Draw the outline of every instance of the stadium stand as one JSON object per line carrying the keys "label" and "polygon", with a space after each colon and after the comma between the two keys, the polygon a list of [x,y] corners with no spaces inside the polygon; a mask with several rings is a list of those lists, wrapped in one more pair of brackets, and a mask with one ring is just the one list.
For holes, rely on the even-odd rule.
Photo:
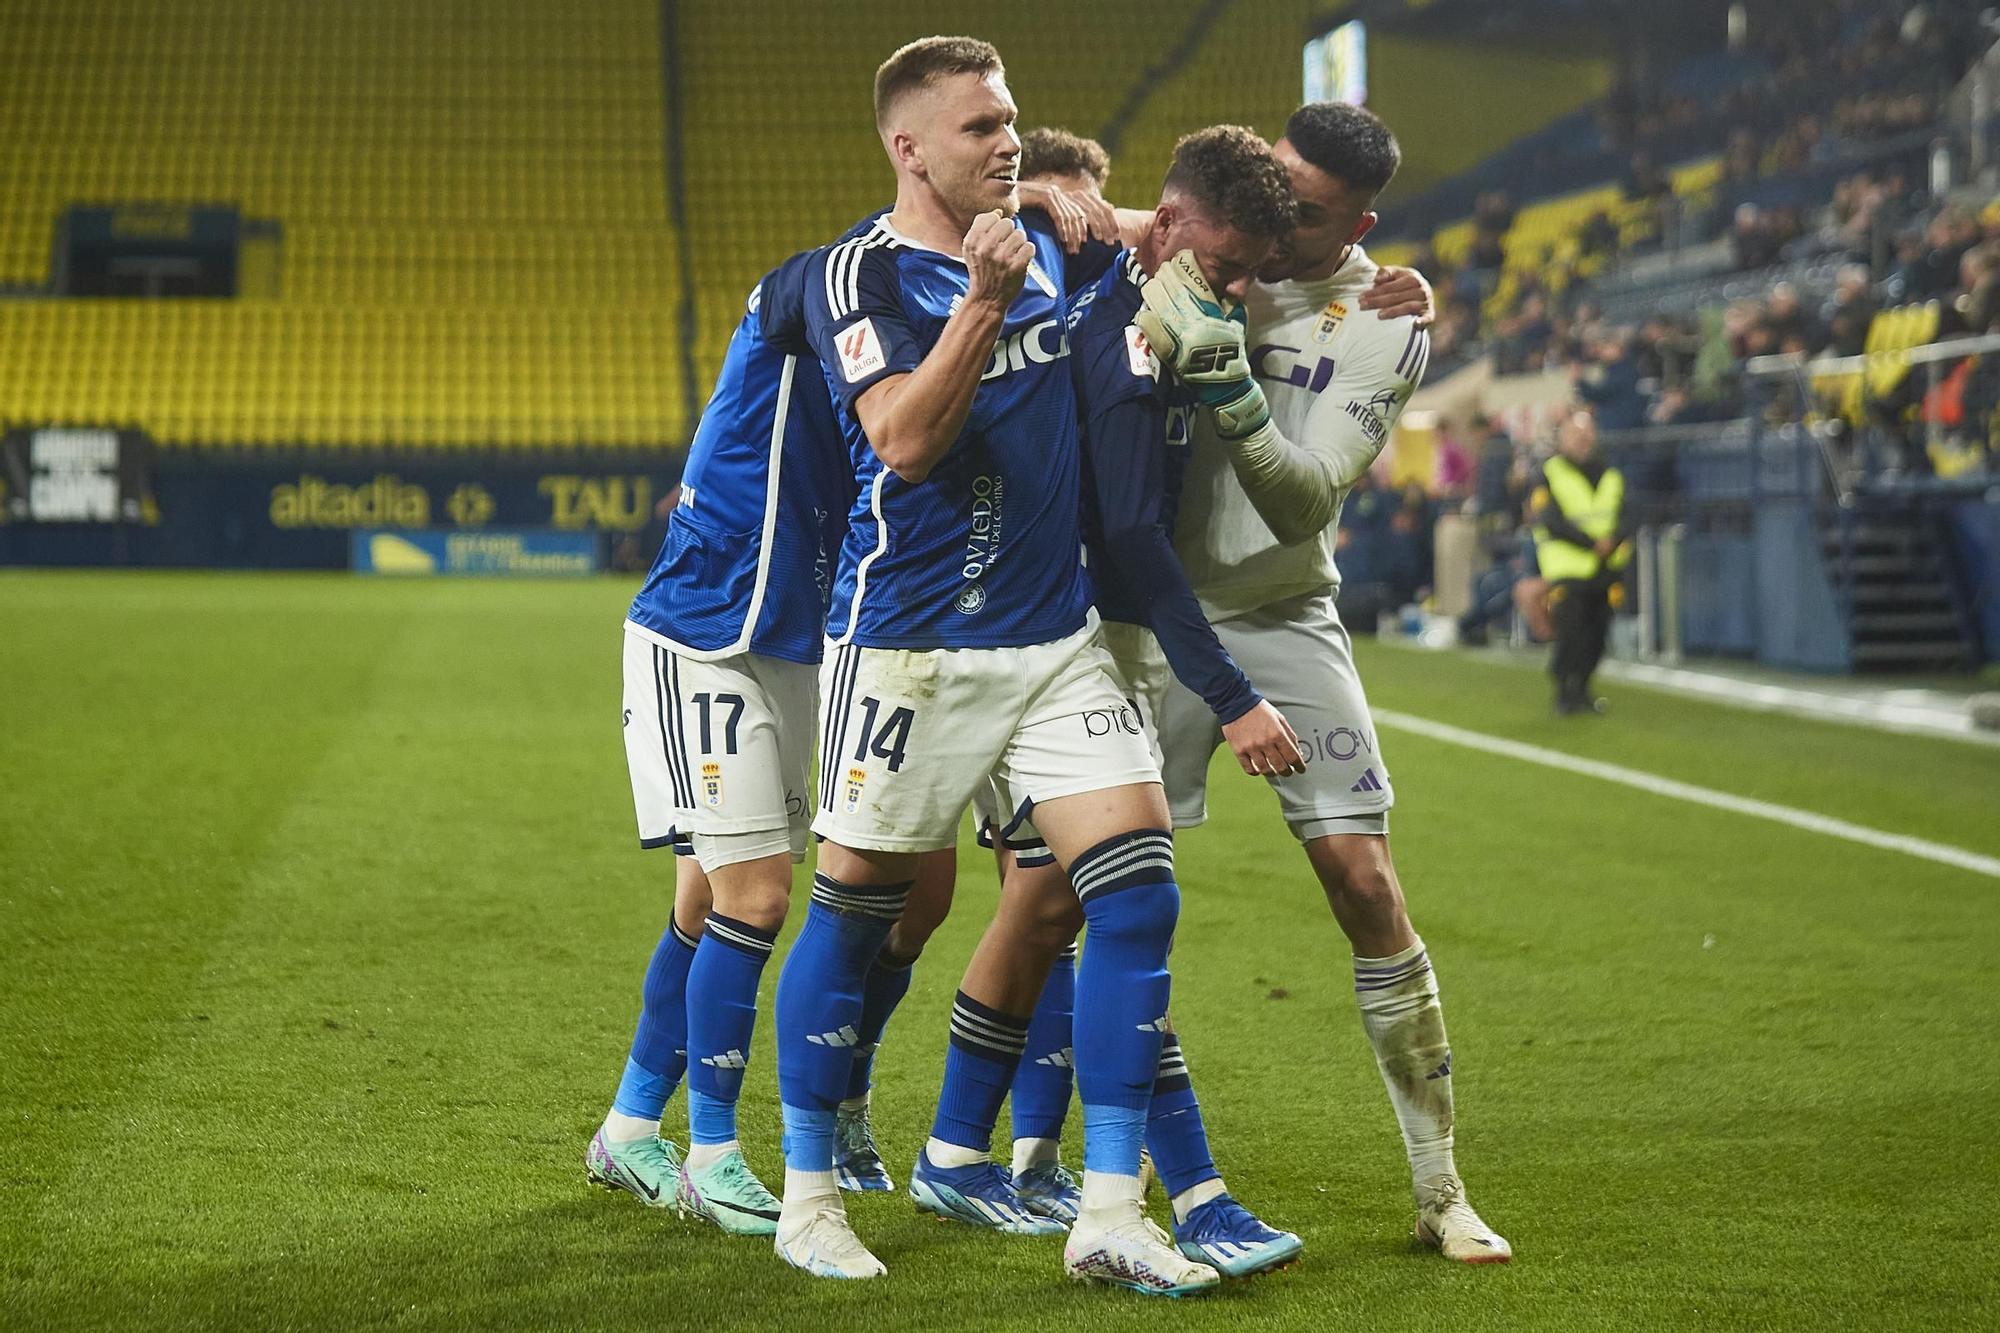
{"label": "stadium stand", "polygon": [[[683,5],[678,38],[692,58],[684,66],[689,244],[694,264],[699,326],[694,362],[697,383],[711,380],[751,285],[785,254],[827,240],[890,198],[893,181],[868,117],[875,65],[904,42],[938,31],[972,31],[1000,48],[1025,126],[1056,125],[1106,141],[1113,150],[1112,197],[1138,204],[1157,188],[1176,139],[1194,125],[1247,121],[1274,135],[1298,100],[1298,37],[1313,6],[1298,0],[1223,7],[1204,0],[1109,0],[1065,13],[1059,24],[1033,5],[996,8],[891,0],[843,10],[836,24],[814,0],[772,0],[751,26],[729,5]],[[772,39],[777,34],[810,34],[810,40]]]}
{"label": "stadium stand", "polygon": [[[136,424],[165,444],[460,447],[662,446],[679,444],[687,431],[676,351],[677,267],[666,193],[659,6],[643,0],[610,0],[561,12],[527,0],[498,0],[477,10],[373,0],[329,6],[286,0],[30,0],[0,8],[0,47],[10,54],[0,116],[0,286],[32,298],[0,302],[0,401],[16,420]],[[66,207],[81,204],[225,204],[281,227],[282,247],[264,285],[233,300],[31,299],[48,288],[58,223]]]}

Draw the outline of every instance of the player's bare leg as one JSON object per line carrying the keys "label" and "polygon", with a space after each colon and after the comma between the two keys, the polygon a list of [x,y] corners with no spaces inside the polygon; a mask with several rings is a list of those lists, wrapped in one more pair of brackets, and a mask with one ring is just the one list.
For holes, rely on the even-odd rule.
{"label": "player's bare leg", "polygon": [[1401,1128],[1412,1173],[1417,1208],[1416,1237],[1451,1259],[1467,1262],[1507,1262],[1511,1257],[1510,1245],[1482,1221],[1468,1203],[1453,1158],[1453,1110],[1451,1059],[1435,977],[1423,944],[1412,928],[1384,833],[1326,835],[1307,842],[1306,851],[1337,920],[1353,947],[1357,997],[1364,1026]]}
{"label": "player's bare leg", "polygon": [[847,1089],[836,1116],[835,1172],[840,1189],[856,1191],[889,1191],[895,1187],[873,1135],[870,1113],[873,1062],[888,1022],[908,989],[914,965],[932,934],[950,913],[955,882],[956,848],[920,853],[907,905],[864,978],[862,1015]]}
{"label": "player's bare leg", "polygon": [[786,831],[695,838],[696,849],[714,867],[707,873],[710,905],[688,979],[688,1096],[691,1145],[680,1172],[675,1198],[683,1215],[703,1217],[731,1234],[770,1235],[775,1229],[779,1204],[747,1165],[737,1136],[736,1107],[751,1045],[759,981],[789,909],[793,864]]}
{"label": "player's bare leg", "polygon": [[954,1002],[945,1076],[931,1136],[912,1171],[910,1193],[920,1209],[941,1217],[1014,1234],[1057,1234],[1075,1214],[1074,1186],[1063,1192],[1060,1216],[1030,1207],[1009,1171],[990,1160],[990,1139],[997,1114],[1014,1081],[1052,964],[1071,945],[1084,917],[1061,867],[1052,863],[1028,868],[1004,853],[1002,889],[997,909],[968,967]]}

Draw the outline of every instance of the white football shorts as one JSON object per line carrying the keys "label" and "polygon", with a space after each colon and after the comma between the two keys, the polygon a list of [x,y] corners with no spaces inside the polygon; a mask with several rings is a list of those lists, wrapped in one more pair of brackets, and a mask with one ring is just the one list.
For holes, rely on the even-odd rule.
{"label": "white football shorts", "polygon": [[[1298,735],[1308,762],[1304,774],[1269,778],[1287,825],[1302,844],[1332,833],[1385,833],[1394,793],[1344,626],[1340,623],[1330,590],[1284,600],[1213,625],[1222,644],[1260,693],[1286,717]],[[1222,738],[1219,724],[1202,700],[1175,681],[1169,682],[1161,717],[1161,743],[1167,796],[1176,829],[1199,825],[1206,820],[1206,786],[1211,757]]]}
{"label": "white football shorts", "polygon": [[821,670],[822,726],[816,835],[844,846],[878,851],[921,852],[955,845],[960,817],[975,796],[996,782],[1009,801],[1038,802],[1123,785],[1159,781],[1159,770],[1133,707],[1125,700],[1093,616],[1091,624],[1059,641],[1023,647],[908,650],[830,644]]}
{"label": "white football shorts", "polygon": [[[1101,625],[1102,640],[1110,658],[1115,688],[1132,708],[1156,766],[1162,762],[1157,720],[1172,675],[1156,636],[1147,628],[1119,621],[1104,621]],[[992,847],[996,836],[1025,867],[1051,863],[1054,859],[1032,822],[1029,803],[998,777],[976,789],[973,799],[974,820],[980,846]]]}
{"label": "white football shorts", "polygon": [[[813,810],[810,759],[817,718],[816,668],[750,652],[705,662],[683,656],[628,628],[623,651],[624,738],[642,847],[689,846],[706,869],[714,869],[704,851],[704,840],[725,839],[747,846],[737,835],[783,834],[795,863],[804,859]],[[738,859],[724,851],[718,859]]]}

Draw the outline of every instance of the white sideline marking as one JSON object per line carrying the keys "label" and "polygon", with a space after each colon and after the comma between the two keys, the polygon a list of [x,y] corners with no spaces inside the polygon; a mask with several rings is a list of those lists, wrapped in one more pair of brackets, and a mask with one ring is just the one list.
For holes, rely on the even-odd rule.
{"label": "white sideline marking", "polygon": [[1968,700],[1921,689],[1890,690],[1850,695],[1641,662],[1609,661],[1600,669],[1603,675],[1663,691],[1754,711],[1776,713],[1894,733],[1946,739],[2000,747],[2000,733],[1981,731],[1973,723]]}
{"label": "white sideline marking", "polygon": [[1640,770],[1584,758],[1556,750],[1497,737],[1389,709],[1375,708],[1372,715],[1382,724],[1444,742],[1628,786],[1646,792],[1766,820],[1860,844],[1902,853],[2000,880],[2000,859],[1925,839],[1891,833],[1815,813],[1666,778]]}

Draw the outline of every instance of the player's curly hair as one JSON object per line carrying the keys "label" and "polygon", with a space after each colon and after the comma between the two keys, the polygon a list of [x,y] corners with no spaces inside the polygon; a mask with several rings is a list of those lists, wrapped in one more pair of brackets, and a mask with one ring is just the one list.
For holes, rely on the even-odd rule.
{"label": "player's curly hair", "polygon": [[886,125],[889,112],[902,98],[942,78],[965,73],[985,74],[1004,70],[998,49],[984,40],[962,36],[932,36],[908,43],[896,51],[877,68],[874,87],[874,108],[878,129]]}
{"label": "player's curly hair", "polygon": [[1220,125],[1189,134],[1177,142],[1162,193],[1184,195],[1218,219],[1254,236],[1276,236],[1290,230],[1296,221],[1296,205],[1287,173],[1264,140],[1253,131],[1242,126]]}
{"label": "player's curly hair", "polygon": [[1362,107],[1331,101],[1308,103],[1298,108],[1287,121],[1284,137],[1305,162],[1372,196],[1386,187],[1400,166],[1400,148],[1394,135],[1377,115]]}
{"label": "player's curly hair", "polygon": [[1110,163],[1109,155],[1099,142],[1056,127],[1038,127],[1022,136],[1018,175],[1024,180],[1046,175],[1085,176],[1094,181],[1101,191],[1108,178]]}

